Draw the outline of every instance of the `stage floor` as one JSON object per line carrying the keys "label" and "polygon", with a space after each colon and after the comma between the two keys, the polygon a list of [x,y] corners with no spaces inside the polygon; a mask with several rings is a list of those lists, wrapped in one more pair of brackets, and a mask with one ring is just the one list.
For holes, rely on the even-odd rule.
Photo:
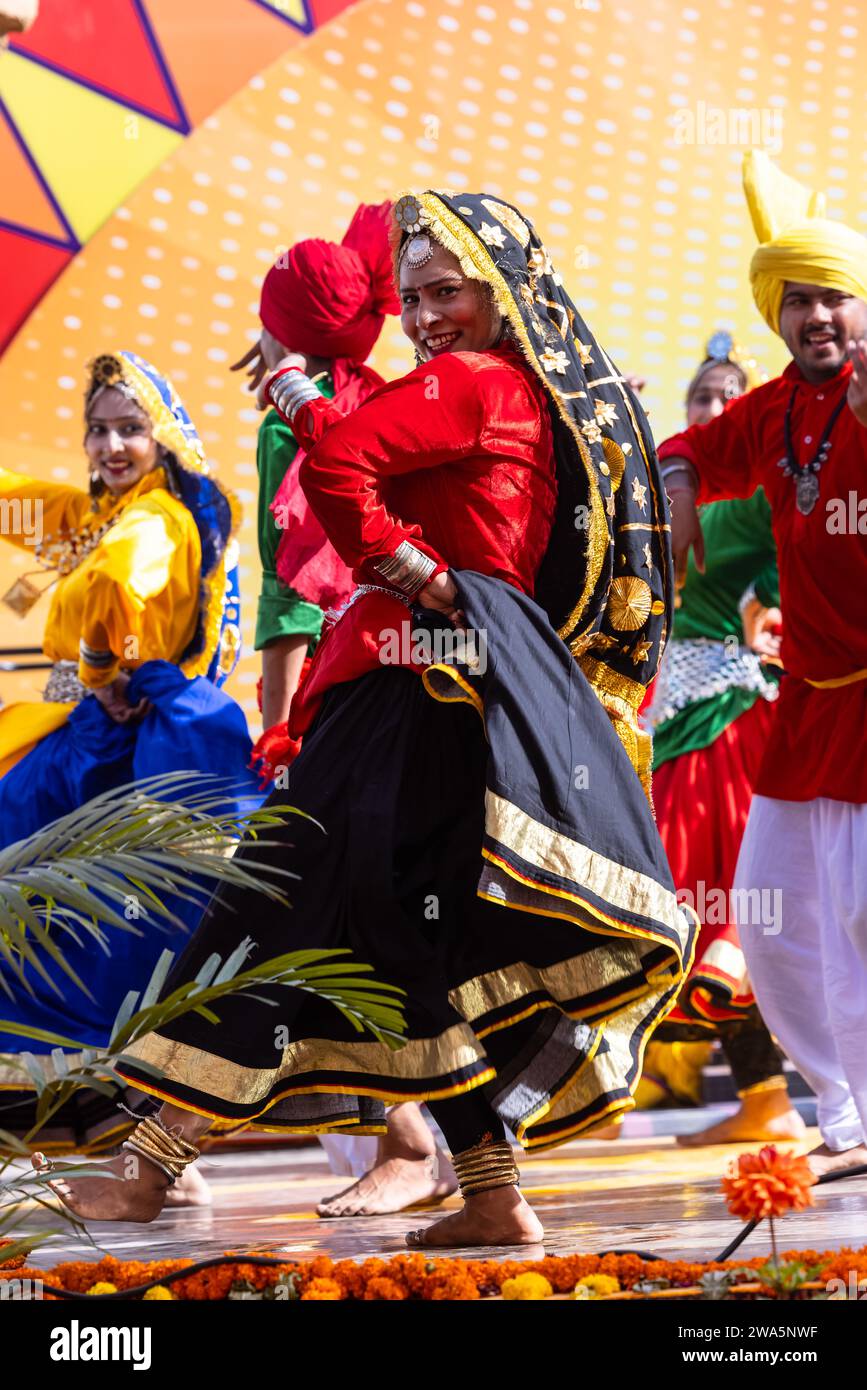
{"label": "stage floor", "polygon": [[[545,1251],[552,1254],[628,1249],[652,1251],[662,1258],[715,1258],[738,1232],[741,1224],[729,1215],[719,1191],[719,1179],[734,1154],[759,1147],[755,1144],[684,1151],[671,1135],[576,1143],[520,1160],[523,1191],[536,1207],[546,1228]],[[212,1207],[167,1210],[150,1226],[102,1223],[89,1228],[96,1249],[91,1251],[72,1235],[53,1239],[39,1252],[38,1263],[45,1268],[65,1259],[97,1258],[100,1252],[127,1259],[202,1258],[228,1250],[269,1249],[301,1259],[324,1253],[336,1258],[392,1255],[402,1250],[405,1229],[435,1220],[437,1213],[457,1207],[458,1198],[449,1198],[438,1210],[421,1210],[384,1217],[321,1221],[315,1214],[316,1201],[346,1186],[350,1180],[333,1177],[320,1146],[305,1148],[272,1147],[207,1155],[201,1167],[214,1192]],[[814,1210],[785,1217],[780,1235],[783,1248],[827,1249],[867,1244],[867,1177],[818,1188]],[[766,1229],[760,1226],[741,1247],[745,1258],[770,1252]],[[34,1212],[27,1230],[57,1226],[48,1213]],[[523,1257],[537,1258],[542,1249],[532,1246]],[[489,1252],[490,1256],[515,1254],[506,1249]],[[819,1141],[813,1130],[805,1149]]]}

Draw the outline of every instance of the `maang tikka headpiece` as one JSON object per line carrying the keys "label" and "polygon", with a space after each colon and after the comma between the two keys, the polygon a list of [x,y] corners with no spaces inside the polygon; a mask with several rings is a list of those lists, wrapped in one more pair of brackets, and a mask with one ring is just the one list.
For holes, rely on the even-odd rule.
{"label": "maang tikka headpiece", "polygon": [[417,269],[428,263],[434,254],[434,242],[425,229],[430,220],[426,211],[413,195],[404,195],[395,204],[394,213],[395,221],[399,230],[407,236],[398,254],[398,261],[406,263],[411,269]]}

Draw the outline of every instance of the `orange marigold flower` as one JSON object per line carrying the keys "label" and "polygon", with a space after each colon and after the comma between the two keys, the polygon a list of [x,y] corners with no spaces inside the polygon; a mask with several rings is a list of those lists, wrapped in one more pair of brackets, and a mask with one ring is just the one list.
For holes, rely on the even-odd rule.
{"label": "orange marigold flower", "polygon": [[301,1295],[301,1301],[341,1301],[346,1297],[341,1284],[331,1277],[316,1277],[308,1283]]}
{"label": "orange marigold flower", "polygon": [[457,1271],[434,1274],[427,1282],[424,1297],[431,1300],[475,1301],[480,1298],[478,1287],[465,1271]]}
{"label": "orange marigold flower", "polygon": [[403,1301],[409,1296],[402,1284],[392,1278],[385,1276],[379,1276],[368,1280],[364,1294],[364,1301],[380,1300],[385,1301]]}
{"label": "orange marigold flower", "polygon": [[814,1204],[814,1197],[811,1189],[815,1180],[805,1157],[780,1152],[774,1145],[766,1145],[759,1152],[741,1155],[730,1167],[728,1174],[722,1180],[722,1189],[729,1208],[733,1215],[749,1220],[780,1216],[791,1210],[802,1210]]}

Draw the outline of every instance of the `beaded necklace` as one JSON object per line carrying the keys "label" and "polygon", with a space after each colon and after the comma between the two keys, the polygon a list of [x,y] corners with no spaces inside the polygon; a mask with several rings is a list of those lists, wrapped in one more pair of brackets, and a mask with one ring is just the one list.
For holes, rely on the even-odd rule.
{"label": "beaded necklace", "polygon": [[778,464],[782,471],[795,480],[796,488],[796,504],[799,512],[804,515],[811,514],[819,495],[820,487],[818,474],[832,447],[831,434],[836,423],[847,402],[845,393],[833,410],[825,427],[816,452],[811,460],[802,466],[797,463],[792,437],[792,415],[798,391],[797,384],[792,391],[784,422],[786,455]]}

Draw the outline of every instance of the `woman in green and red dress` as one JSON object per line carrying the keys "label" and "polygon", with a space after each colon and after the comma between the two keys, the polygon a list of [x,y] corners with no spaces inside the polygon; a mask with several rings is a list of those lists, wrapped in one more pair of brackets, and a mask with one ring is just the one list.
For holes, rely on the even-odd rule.
{"label": "woman in green and red dress", "polygon": [[[655,1036],[655,1044],[718,1037],[732,1072],[740,1103],[738,1111],[710,1128],[680,1137],[688,1145],[802,1137],[804,1126],[789,1097],[780,1053],[758,1012],[749,984],[731,907],[730,891],[754,782],[774,714],[778,688],[768,662],[778,658],[780,621],[776,554],[767,499],[760,488],[750,499],[712,503],[701,514],[706,546],[706,569],[700,573],[691,559],[648,719],[654,726],[654,799],[658,824],[680,898],[697,908],[702,924],[695,964],[672,1012]],[[687,423],[704,424],[755,383],[753,362],[745,360],[726,333],[716,333],[708,343],[707,356],[692,379],[687,392]]]}

